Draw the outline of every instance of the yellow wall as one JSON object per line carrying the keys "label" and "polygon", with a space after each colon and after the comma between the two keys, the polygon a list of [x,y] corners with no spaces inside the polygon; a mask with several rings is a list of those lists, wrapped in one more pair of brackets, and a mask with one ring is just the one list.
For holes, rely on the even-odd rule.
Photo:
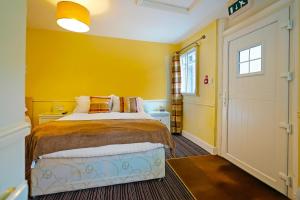
{"label": "yellow wall", "polygon": [[27,60],[26,95],[38,99],[72,99],[78,95],[108,95],[113,93],[119,95],[136,95],[147,99],[167,98],[167,75],[169,55],[176,49],[174,45],[136,41],[93,36],[66,32],[60,32],[44,30],[30,29],[27,32]]}
{"label": "yellow wall", "polygon": [[[183,129],[188,132],[192,134],[211,145],[216,146],[216,88],[217,80],[216,82],[217,68],[217,21],[214,21],[206,27],[200,31],[183,41],[181,44],[182,47],[194,41],[199,38],[203,35],[206,35],[206,39],[201,41],[199,48],[199,59],[198,74],[199,78],[198,83],[199,92],[198,96],[184,96],[184,108]],[[212,81],[209,85],[204,85],[203,80],[206,74],[211,79],[212,77]]]}
{"label": "yellow wall", "polygon": [[[299,127],[298,134],[298,150],[299,148],[298,155],[298,185],[300,188],[300,174],[299,176],[300,170],[300,109],[299,111],[300,105],[300,73],[300,54],[300,35],[298,35],[298,40],[299,44],[298,48],[299,54],[297,59],[298,61],[298,66],[295,67],[298,67],[298,129]],[[297,33],[300,33],[300,13],[298,13],[298,27],[299,32]],[[298,8],[298,12],[299,12],[300,8],[300,0],[297,0],[296,4]]]}
{"label": "yellow wall", "polygon": [[[26,96],[33,97],[33,112],[34,124],[36,124],[38,114],[51,111],[54,104],[64,105],[66,111],[71,111],[74,106],[74,102],[70,102],[75,96],[82,95],[107,95],[114,94],[122,96],[140,96],[145,99],[165,99],[168,95],[169,60],[173,52],[177,49],[175,45],[109,38],[66,32],[62,32],[34,29],[27,29],[27,45]],[[50,102],[54,100],[59,102]]]}

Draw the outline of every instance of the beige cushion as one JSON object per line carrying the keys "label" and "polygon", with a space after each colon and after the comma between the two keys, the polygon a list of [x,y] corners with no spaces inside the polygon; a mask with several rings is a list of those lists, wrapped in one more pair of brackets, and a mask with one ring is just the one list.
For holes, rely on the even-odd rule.
{"label": "beige cushion", "polygon": [[138,111],[138,102],[137,97],[120,97],[120,112],[133,113],[139,112]]}

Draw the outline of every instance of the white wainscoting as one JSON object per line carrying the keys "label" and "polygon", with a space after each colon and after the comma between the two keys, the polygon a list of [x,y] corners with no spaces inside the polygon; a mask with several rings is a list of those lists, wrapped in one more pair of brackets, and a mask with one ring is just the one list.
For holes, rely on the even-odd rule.
{"label": "white wainscoting", "polygon": [[[35,109],[35,107],[39,105],[37,104],[47,104],[48,106],[46,112],[50,112],[53,108],[54,105],[63,105],[66,110],[67,111],[72,112],[76,103],[75,100],[32,100],[32,106],[34,111]],[[151,100],[144,100],[144,107],[145,111],[152,111],[159,110],[160,107],[164,107],[167,110],[169,110],[169,101],[166,99],[155,99]],[[65,104],[71,104],[71,105],[66,107]]]}
{"label": "white wainscoting", "polygon": [[188,132],[184,130],[183,129],[182,134],[183,136],[196,144],[208,152],[213,155],[216,155],[217,153],[217,148],[207,143],[199,138]]}

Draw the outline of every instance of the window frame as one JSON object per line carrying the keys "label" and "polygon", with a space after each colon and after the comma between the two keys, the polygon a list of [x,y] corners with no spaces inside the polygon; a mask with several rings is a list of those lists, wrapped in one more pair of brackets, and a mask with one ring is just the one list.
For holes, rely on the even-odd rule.
{"label": "window frame", "polygon": [[[198,96],[198,72],[199,58],[199,54],[198,45],[196,45],[192,47],[181,53],[180,54],[180,66],[181,64],[181,57],[182,55],[186,55],[187,56],[191,51],[195,51],[195,72],[194,76],[195,82],[195,88],[194,93],[182,92],[182,86],[181,89],[181,94],[185,96]],[[182,85],[182,75],[181,77],[181,87]],[[182,73],[182,65],[181,67],[181,75]],[[188,70],[185,70],[185,72],[186,74]],[[187,63],[186,68],[188,65]]]}
{"label": "window frame", "polygon": [[[236,61],[237,59],[236,69],[236,73],[238,78],[248,77],[253,76],[264,75],[265,72],[264,65],[265,67],[264,62],[265,61],[264,58],[265,53],[264,50],[264,42],[260,42],[255,44],[249,45],[249,46],[242,49],[239,49],[238,51]],[[250,72],[250,63],[251,61],[260,60],[258,59],[260,58],[251,60],[250,58],[250,56],[248,61],[240,62],[240,52],[247,50],[251,51],[249,50],[252,48],[259,47],[257,46],[261,46],[261,71],[257,72]],[[244,74],[240,74],[240,64],[242,63],[246,63],[248,62],[249,64],[249,73]]]}

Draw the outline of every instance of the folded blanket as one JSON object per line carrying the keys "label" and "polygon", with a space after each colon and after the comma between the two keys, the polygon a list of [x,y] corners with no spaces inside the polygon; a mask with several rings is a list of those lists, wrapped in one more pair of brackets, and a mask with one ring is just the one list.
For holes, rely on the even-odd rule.
{"label": "folded blanket", "polygon": [[125,144],[147,142],[164,144],[166,146],[174,153],[175,144],[169,131],[166,126],[156,120],[145,119],[129,120],[125,120],[94,120],[88,121],[84,120],[80,121],[54,121],[37,126],[27,138],[26,146],[29,162],[38,158],[39,156],[59,151],[75,149],[81,148],[96,147],[114,144]]}

